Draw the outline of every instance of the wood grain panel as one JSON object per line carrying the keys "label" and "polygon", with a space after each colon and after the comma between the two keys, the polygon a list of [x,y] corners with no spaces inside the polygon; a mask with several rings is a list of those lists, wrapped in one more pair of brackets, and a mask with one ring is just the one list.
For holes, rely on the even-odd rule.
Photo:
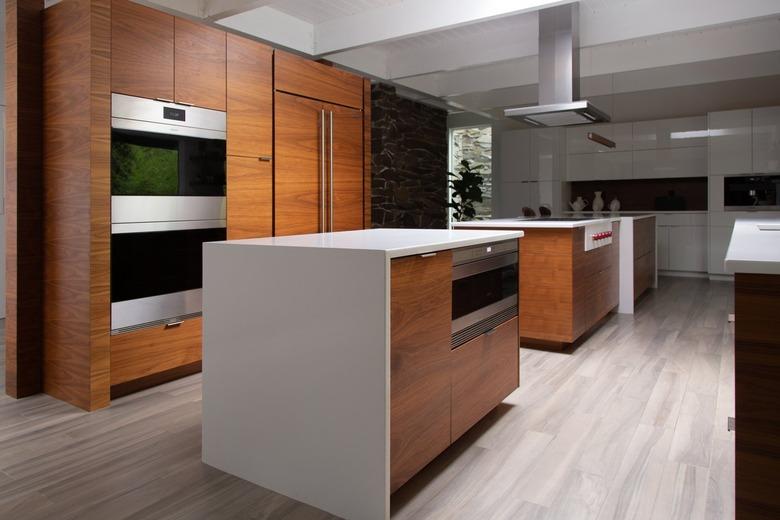
{"label": "wood grain panel", "polygon": [[232,34],[227,34],[227,155],[250,157],[271,156],[273,144],[273,88],[272,73],[273,51],[269,46]]}
{"label": "wood grain panel", "polygon": [[42,197],[42,23],[43,0],[7,0],[5,4],[5,144],[5,222],[6,270],[5,369],[5,392],[16,399],[42,391],[42,278],[43,274]]}
{"label": "wood grain panel", "polygon": [[88,411],[109,405],[109,267],[110,219],[109,215],[110,65],[110,3],[96,0],[76,0],[57,4],[44,12],[44,200],[46,207],[44,231],[45,243],[44,294],[44,391]]}
{"label": "wood grain panel", "polygon": [[572,331],[573,315],[573,277],[572,229],[541,229],[525,228],[525,235],[520,241],[520,262],[519,321],[520,335],[525,338],[565,342],[573,341]]}
{"label": "wood grain panel", "polygon": [[276,90],[359,109],[363,108],[363,81],[361,77],[339,69],[278,50],[275,52],[274,67],[274,86]]}
{"label": "wood grain panel", "polygon": [[612,243],[590,251],[584,251],[584,228],[575,229],[573,235],[573,311],[572,342],[597,323],[619,304],[619,222],[613,222],[612,227],[613,232]]}
{"label": "wood grain panel", "polygon": [[656,265],[655,250],[634,260],[634,299],[636,299],[644,293],[649,288],[653,286],[655,275]]}
{"label": "wood grain panel", "polygon": [[[333,218],[328,227],[328,231],[344,231],[362,229],[363,225],[363,116],[362,111],[328,104],[327,109],[332,117],[332,134],[329,139],[331,154],[328,160],[333,171],[329,181],[332,185],[333,201]],[[330,203],[330,195],[327,196]]]}
{"label": "wood grain panel", "polygon": [[655,246],[656,242],[655,237],[656,219],[653,215],[653,217],[634,220],[633,225],[634,257],[638,258],[655,250]]}
{"label": "wood grain panel", "polygon": [[749,274],[737,273],[735,279],[735,399],[737,423],[736,440],[736,518],[742,520],[780,518],[780,495],[777,491],[777,476],[780,472],[780,420],[777,413],[777,408],[780,401],[780,338],[777,321],[780,314],[780,275]]}
{"label": "wood grain panel", "polygon": [[138,4],[127,0],[111,0],[111,91],[119,93],[153,99],[157,98],[174,100],[174,16]]}
{"label": "wood grain panel", "polygon": [[227,239],[236,239],[266,237],[271,236],[273,231],[273,176],[270,162],[262,162],[257,158],[228,156],[227,161]]}
{"label": "wood grain panel", "polygon": [[226,111],[226,32],[181,18],[175,18],[175,74],[174,81],[176,102],[222,111]]}
{"label": "wood grain panel", "polygon": [[122,334],[111,336],[111,387],[150,376],[201,361],[202,357],[201,340],[202,318],[184,320],[181,325],[171,328],[160,325]]}
{"label": "wood grain panel", "polygon": [[321,210],[321,195],[322,169],[324,157],[322,127],[323,105],[319,102],[283,93],[275,92],[274,126],[274,234],[278,236],[311,233],[322,231]]}
{"label": "wood grain panel", "polygon": [[493,329],[492,333],[482,335],[451,351],[452,369],[452,438],[453,442],[481,419],[519,386],[519,363],[518,318],[513,318]]}
{"label": "wood grain panel", "polygon": [[424,258],[416,256],[394,259],[391,265],[391,429],[390,467],[391,493],[397,489],[446,448],[450,444],[451,406],[450,361],[451,317],[451,289],[452,255],[450,251],[441,251],[436,256]]}
{"label": "wood grain panel", "polygon": [[363,185],[364,193],[363,197],[364,213],[363,227],[366,229],[372,228],[372,212],[371,193],[372,171],[371,163],[372,159],[371,118],[371,81],[368,79],[363,79],[363,143],[364,159],[363,163],[364,175]]}

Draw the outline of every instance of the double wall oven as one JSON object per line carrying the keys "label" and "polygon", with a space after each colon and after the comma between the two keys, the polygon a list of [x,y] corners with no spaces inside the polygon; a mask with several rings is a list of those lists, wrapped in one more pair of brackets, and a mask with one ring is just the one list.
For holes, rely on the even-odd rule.
{"label": "double wall oven", "polygon": [[161,323],[175,323],[185,318],[199,315],[202,310],[202,243],[226,239],[226,118],[224,112],[114,94],[112,98],[111,170],[111,300],[112,304],[111,327],[113,333]]}
{"label": "double wall oven", "polygon": [[518,314],[518,244],[517,239],[490,244],[453,250],[452,311],[452,348],[456,348],[472,339],[489,331]]}

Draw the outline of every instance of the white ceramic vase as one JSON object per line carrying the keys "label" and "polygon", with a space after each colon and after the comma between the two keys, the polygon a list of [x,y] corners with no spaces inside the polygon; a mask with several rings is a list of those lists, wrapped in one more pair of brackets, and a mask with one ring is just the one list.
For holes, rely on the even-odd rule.
{"label": "white ceramic vase", "polygon": [[619,200],[618,200],[615,196],[610,203],[609,207],[611,212],[618,212],[620,209],[621,205]]}
{"label": "white ceramic vase", "polygon": [[602,191],[594,191],[594,199],[592,203],[592,210],[595,212],[601,212],[604,207],[604,201],[602,197]]}

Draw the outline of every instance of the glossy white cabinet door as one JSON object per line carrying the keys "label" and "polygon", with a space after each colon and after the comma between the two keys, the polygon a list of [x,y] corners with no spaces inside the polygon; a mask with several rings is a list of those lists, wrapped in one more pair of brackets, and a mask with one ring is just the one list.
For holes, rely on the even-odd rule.
{"label": "glossy white cabinet door", "polygon": [[690,148],[674,148],[651,150],[638,150],[633,153],[633,178],[668,178],[691,177],[707,177],[707,166],[706,147],[692,147]]}
{"label": "glossy white cabinet door", "polygon": [[638,122],[633,123],[633,150],[646,150],[662,148],[706,147],[708,134],[707,127],[707,118],[703,116],[690,117]]}
{"label": "glossy white cabinet door", "polygon": [[780,107],[765,107],[763,108],[753,109],[752,115],[753,119],[752,135],[753,145],[753,173],[773,173],[780,172]]}
{"label": "glossy white cabinet door", "polygon": [[657,252],[657,269],[661,270],[665,270],[669,269],[669,231],[670,227],[663,226],[659,226],[656,228]]}
{"label": "glossy white cabinet door", "polygon": [[565,135],[563,128],[528,129],[529,137],[530,170],[528,180],[550,181],[562,179],[564,171],[565,157],[565,147],[564,143]]}
{"label": "glossy white cabinet door", "polygon": [[530,171],[529,167],[530,163],[529,140],[530,135],[528,130],[518,130],[516,131],[504,132],[501,137],[500,163],[502,182],[517,182],[530,180]]}
{"label": "glossy white cabinet door", "polygon": [[724,263],[733,228],[733,226],[714,226],[709,228],[709,263],[708,272],[711,274],[727,274],[724,267]]}
{"label": "glossy white cabinet door", "polygon": [[517,182],[503,183],[493,188],[498,190],[493,195],[498,197],[499,205],[499,210],[496,217],[501,218],[507,218],[521,216],[523,207],[529,207],[538,213],[539,200],[540,196],[539,191],[539,182]]}
{"label": "glossy white cabinet door", "polygon": [[709,148],[709,175],[739,174],[752,172],[752,157],[753,153],[752,140],[752,115],[751,110],[733,110],[735,111],[713,112],[708,114]]}
{"label": "glossy white cabinet door", "polygon": [[605,154],[582,154],[568,155],[566,159],[567,180],[572,181],[599,180],[624,179],[628,179],[632,178],[633,165],[632,164],[632,152],[628,151]]}
{"label": "glossy white cabinet door", "polygon": [[668,269],[676,271],[706,272],[708,268],[708,228],[704,226],[680,226],[678,227],[669,227],[669,258]]}

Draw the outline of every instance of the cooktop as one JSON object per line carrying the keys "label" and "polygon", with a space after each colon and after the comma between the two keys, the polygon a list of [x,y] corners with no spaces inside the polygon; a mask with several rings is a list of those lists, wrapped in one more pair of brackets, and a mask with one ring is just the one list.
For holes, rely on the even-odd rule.
{"label": "cooktop", "polygon": [[546,216],[544,217],[518,217],[518,220],[531,221],[579,221],[594,220],[598,220],[602,217],[597,218],[595,217],[554,217]]}

